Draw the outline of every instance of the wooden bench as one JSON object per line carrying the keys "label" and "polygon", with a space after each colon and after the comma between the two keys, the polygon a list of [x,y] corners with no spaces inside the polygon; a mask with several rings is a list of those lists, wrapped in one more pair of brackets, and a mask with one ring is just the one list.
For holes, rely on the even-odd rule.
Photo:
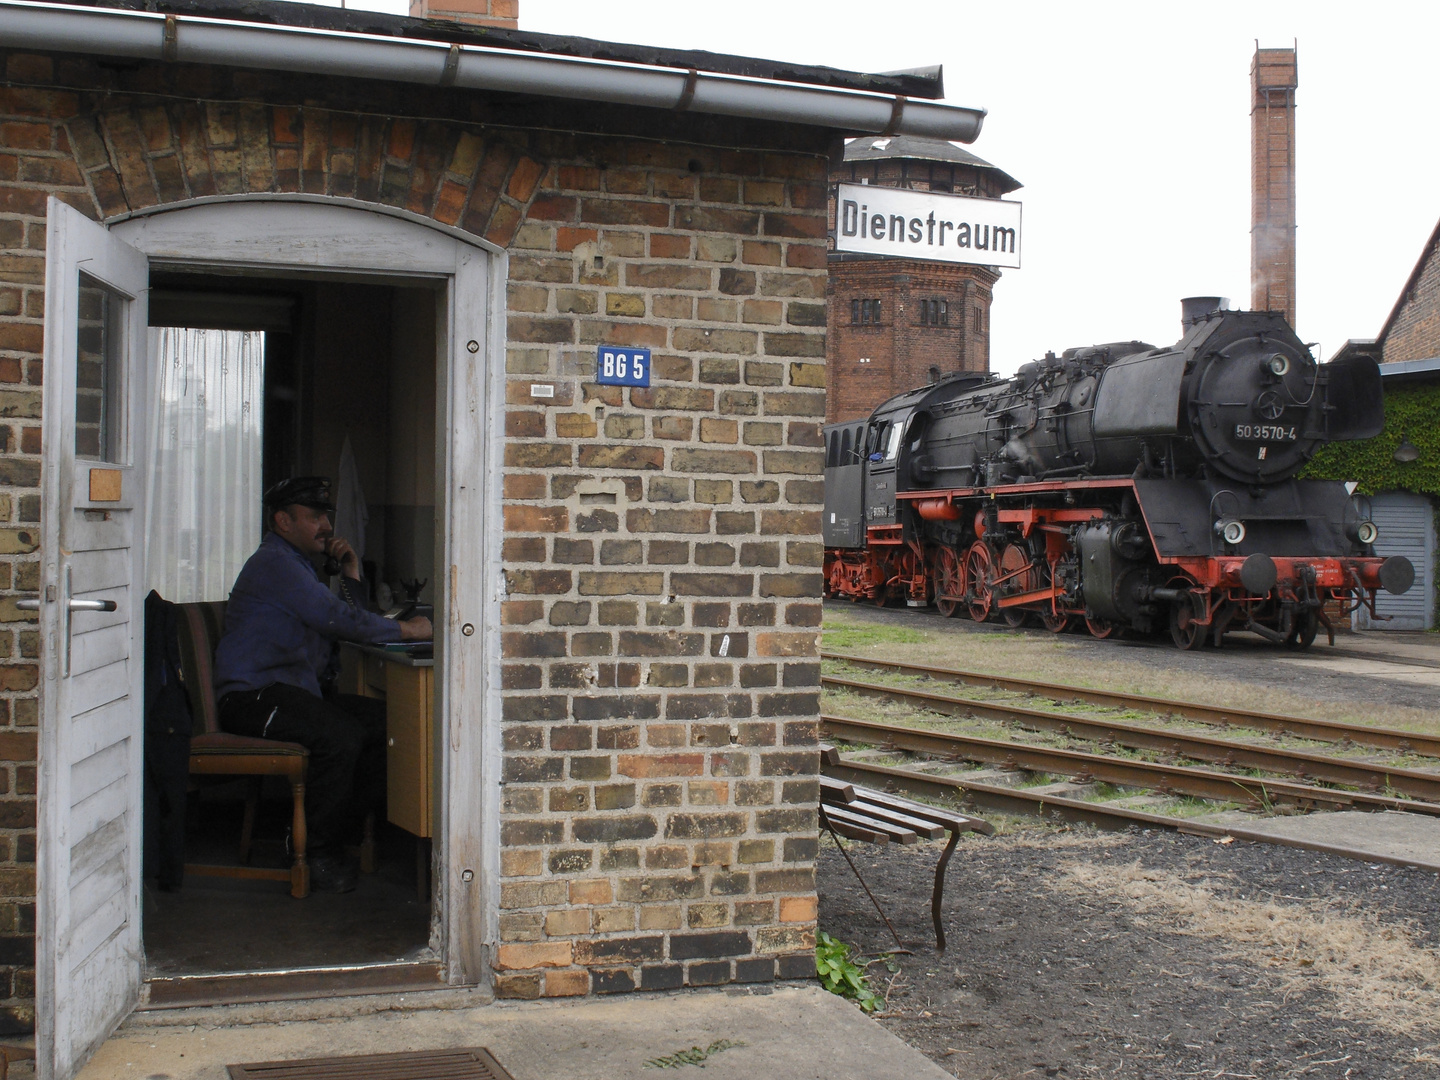
{"label": "wooden bench", "polygon": [[[945,952],[946,940],[941,918],[945,875],[950,859],[962,833],[969,832],[991,835],[995,828],[982,819],[952,812],[881,791],[823,776],[821,780],[820,818],[822,825],[838,836],[880,845],[896,842],[904,845],[917,843],[921,838],[933,840],[948,834],[949,840],[936,864],[931,910],[938,951]],[[822,749],[822,760],[838,761],[832,748]]]}

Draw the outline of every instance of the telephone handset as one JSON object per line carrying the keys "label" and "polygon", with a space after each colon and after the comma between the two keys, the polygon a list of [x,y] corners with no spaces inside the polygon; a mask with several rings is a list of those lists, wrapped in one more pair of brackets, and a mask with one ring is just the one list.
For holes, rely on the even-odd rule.
{"label": "telephone handset", "polygon": [[342,562],[334,553],[332,547],[332,539],[325,540],[324,547],[324,559],[322,569],[323,576],[333,577],[341,573],[342,567]]}

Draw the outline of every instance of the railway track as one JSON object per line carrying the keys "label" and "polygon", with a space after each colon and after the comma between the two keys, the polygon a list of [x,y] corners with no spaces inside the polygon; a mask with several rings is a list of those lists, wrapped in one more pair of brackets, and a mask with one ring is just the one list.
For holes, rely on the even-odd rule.
{"label": "railway track", "polygon": [[1227,837],[1253,842],[1287,846],[1370,862],[1405,866],[1421,865],[1404,857],[1353,849],[1342,845],[1278,835],[1228,824],[1214,824],[1067,797],[845,759],[834,753],[828,756],[823,770],[827,776],[921,799],[930,799],[1019,816],[1037,816],[1069,823],[1081,823],[1109,831],[1137,828],[1152,828],[1222,840]]}
{"label": "railway track", "polygon": [[834,677],[824,677],[821,685],[869,697],[899,702],[940,715],[971,716],[995,720],[1032,731],[1049,731],[1092,742],[1154,752],[1235,768],[1264,770],[1277,776],[1354,786],[1371,791],[1392,791],[1418,799],[1440,802],[1440,774],[1331,756],[1148,727],[1132,723],[973,700]]}
{"label": "railway track", "polygon": [[832,739],[945,758],[1002,766],[1008,769],[1070,777],[1081,783],[1102,783],[1223,802],[1245,802],[1258,808],[1279,803],[1303,809],[1344,809],[1404,811],[1440,817],[1440,804],[1303,784],[1272,777],[1260,777],[1097,754],[864,721],[822,714],[822,729]]}
{"label": "railway track", "polygon": [[[1164,728],[1131,721],[1073,714],[824,675],[823,688],[898,703],[932,716],[973,717],[1095,745],[1096,752],[824,715],[821,722],[828,738],[939,758],[1115,786],[1268,810],[1277,804],[1297,809],[1397,811],[1440,817],[1440,773]],[[1129,694],[827,653],[824,658],[891,674],[922,675],[941,682],[1034,695],[1062,703],[1079,700],[1090,704],[1143,711],[1220,726],[1237,727],[1345,745],[1440,758],[1440,739],[1413,733],[1222,708]],[[1032,800],[1022,789],[1008,789],[1010,801],[1058,806],[1053,792]],[[1124,820],[1162,820],[1174,823],[1175,818],[1130,811]],[[1092,815],[1110,812],[1092,801],[1072,800]],[[983,789],[959,777],[964,789]],[[1175,764],[1177,759],[1217,766]],[[863,763],[846,761],[844,767],[861,768]]]}
{"label": "railway track", "polygon": [[1011,691],[1047,698],[1063,704],[1070,701],[1144,711],[1218,726],[1250,728],[1276,735],[1288,735],[1317,741],[1357,745],[1440,758],[1440,736],[1209,705],[1121,692],[1093,689],[962,670],[884,661],[841,653],[824,652],[821,658],[886,673],[927,677],[936,681]]}

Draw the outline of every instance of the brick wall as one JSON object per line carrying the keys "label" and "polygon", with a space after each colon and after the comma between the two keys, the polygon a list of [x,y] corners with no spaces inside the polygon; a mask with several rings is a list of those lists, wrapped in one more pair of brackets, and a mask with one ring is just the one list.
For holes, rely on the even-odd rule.
{"label": "brick wall", "polygon": [[1414,275],[1386,331],[1383,343],[1383,360],[1387,362],[1424,359],[1440,356],[1440,239],[1440,230],[1431,241],[1418,272]]}
{"label": "brick wall", "polygon": [[[509,248],[506,434],[503,770],[500,994],[537,997],[812,974],[817,780],[821,461],[818,425],[824,411],[825,139],[810,130],[432,90],[170,65],[100,66],[82,58],[0,53],[0,381],[0,797],[0,1027],[32,1024],[37,637],[32,615],[15,610],[16,595],[37,589],[45,197],[52,192],[98,219],[186,198],[247,192],[309,191],[405,208]],[[653,386],[629,391],[592,384],[596,343],[648,345],[653,351]],[[531,398],[535,381],[554,385],[554,398]]]}
{"label": "brick wall", "polygon": [[[990,311],[993,287],[1000,274],[989,267],[913,260],[831,256],[828,290],[829,302],[827,423],[862,418],[888,398],[932,381],[932,368],[942,373],[989,370]],[[852,299],[880,299],[882,320],[879,326],[852,324]],[[924,325],[921,321],[921,301],[940,299],[947,304],[948,325]]]}

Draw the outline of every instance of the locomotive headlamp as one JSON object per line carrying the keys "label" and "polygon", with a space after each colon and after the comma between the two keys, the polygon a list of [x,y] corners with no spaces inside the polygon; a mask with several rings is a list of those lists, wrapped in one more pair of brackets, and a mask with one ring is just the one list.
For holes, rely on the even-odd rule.
{"label": "locomotive headlamp", "polygon": [[1237,519],[1227,518],[1216,521],[1214,528],[1215,533],[1228,545],[1238,545],[1243,541],[1246,535],[1246,528],[1243,522]]}
{"label": "locomotive headlamp", "polygon": [[1362,520],[1355,525],[1354,532],[1355,538],[1360,544],[1368,546],[1373,544],[1378,536],[1378,528],[1371,520]]}
{"label": "locomotive headlamp", "polygon": [[1262,362],[1263,368],[1276,377],[1283,377],[1289,372],[1291,364],[1289,357],[1282,354],[1274,354]]}

